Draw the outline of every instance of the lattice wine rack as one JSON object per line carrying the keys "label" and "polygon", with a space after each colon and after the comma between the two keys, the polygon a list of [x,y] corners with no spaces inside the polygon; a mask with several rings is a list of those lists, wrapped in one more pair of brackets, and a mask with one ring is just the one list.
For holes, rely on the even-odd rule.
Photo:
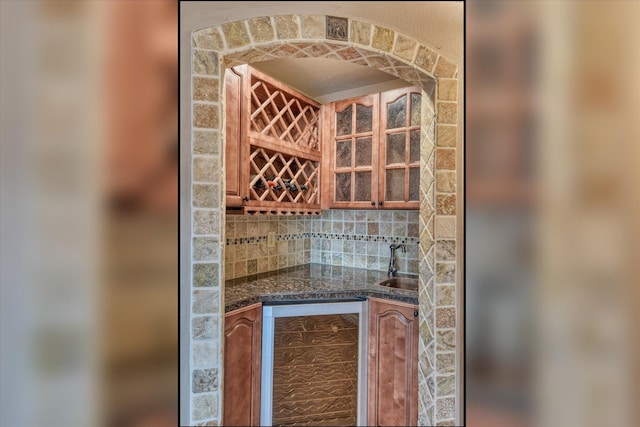
{"label": "lattice wine rack", "polygon": [[250,155],[250,198],[246,210],[251,212],[257,207],[265,208],[252,213],[271,213],[314,214],[320,203],[318,183],[319,162],[288,155],[253,145]]}
{"label": "lattice wine rack", "polygon": [[248,182],[249,192],[244,204],[244,212],[249,214],[310,215],[320,215],[319,163],[321,159],[319,135],[320,131],[320,104],[248,66],[249,73],[244,100],[244,115],[248,120],[243,123],[249,147],[247,155],[249,172]]}
{"label": "lattice wine rack", "polygon": [[284,143],[299,148],[307,148],[314,151],[319,151],[319,111],[318,107],[289,93],[282,88],[258,78],[254,72],[251,82],[251,111],[250,120],[251,124],[250,131],[256,136],[274,138],[280,143]]}

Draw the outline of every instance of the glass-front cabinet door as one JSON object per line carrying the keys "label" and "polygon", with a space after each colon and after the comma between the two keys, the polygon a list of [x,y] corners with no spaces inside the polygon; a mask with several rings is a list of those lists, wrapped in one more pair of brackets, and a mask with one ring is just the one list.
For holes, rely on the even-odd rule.
{"label": "glass-front cabinet door", "polygon": [[381,102],[380,140],[384,142],[380,145],[379,189],[380,199],[386,208],[419,208],[420,158],[421,95],[420,91],[415,88],[404,88],[381,93]]}
{"label": "glass-front cabinet door", "polygon": [[379,120],[378,95],[374,94],[349,100],[333,103],[331,110],[332,119],[329,131],[331,143],[328,151],[329,159],[329,165],[331,172],[331,180],[326,195],[332,202],[330,207],[357,208],[371,208],[377,205],[378,199],[378,187],[377,176],[379,135],[378,126]]}
{"label": "glass-front cabinet door", "polygon": [[388,91],[332,103],[325,112],[325,140],[329,144],[323,148],[323,167],[327,169],[322,198],[324,208],[366,208],[419,209],[421,94],[420,88],[412,87]]}

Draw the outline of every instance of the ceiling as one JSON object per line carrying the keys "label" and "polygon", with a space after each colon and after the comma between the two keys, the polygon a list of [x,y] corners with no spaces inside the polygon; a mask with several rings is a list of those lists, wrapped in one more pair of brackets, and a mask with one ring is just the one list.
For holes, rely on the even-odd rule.
{"label": "ceiling", "polygon": [[[191,31],[233,21],[258,16],[270,16],[282,14],[313,14],[355,17],[361,20],[376,23],[417,39],[458,64],[462,80],[463,40],[463,2],[445,1],[388,2],[281,2],[225,2],[203,1],[203,2],[180,2],[181,37],[189,38]],[[284,58],[252,64],[255,68],[294,88],[321,103],[407,86],[406,82],[383,72],[369,67],[336,60],[319,58]]]}
{"label": "ceiling", "polygon": [[250,64],[255,68],[299,91],[322,104],[349,98],[393,89],[410,85],[409,83],[374,68],[332,59],[320,58],[285,58]]}

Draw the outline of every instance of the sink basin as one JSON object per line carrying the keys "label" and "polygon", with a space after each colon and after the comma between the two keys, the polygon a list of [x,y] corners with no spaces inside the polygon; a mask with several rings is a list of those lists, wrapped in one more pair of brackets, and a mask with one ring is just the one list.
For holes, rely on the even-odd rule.
{"label": "sink basin", "polygon": [[385,279],[377,283],[378,285],[385,286],[392,288],[402,289],[407,290],[417,291],[418,285],[418,278],[400,277],[390,277],[392,278]]}

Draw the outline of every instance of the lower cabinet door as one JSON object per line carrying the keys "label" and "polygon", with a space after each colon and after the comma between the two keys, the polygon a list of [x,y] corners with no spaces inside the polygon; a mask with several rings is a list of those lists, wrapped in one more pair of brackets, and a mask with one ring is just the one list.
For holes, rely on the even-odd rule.
{"label": "lower cabinet door", "polygon": [[373,426],[417,426],[417,406],[418,398],[417,375],[418,341],[418,327],[417,306],[390,301],[375,299],[370,299],[369,312],[369,361],[368,384],[368,425]]}
{"label": "lower cabinet door", "polygon": [[260,421],[260,397],[261,361],[262,304],[255,304],[232,312],[225,314],[224,369],[224,401],[223,424],[227,426],[258,426]]}

